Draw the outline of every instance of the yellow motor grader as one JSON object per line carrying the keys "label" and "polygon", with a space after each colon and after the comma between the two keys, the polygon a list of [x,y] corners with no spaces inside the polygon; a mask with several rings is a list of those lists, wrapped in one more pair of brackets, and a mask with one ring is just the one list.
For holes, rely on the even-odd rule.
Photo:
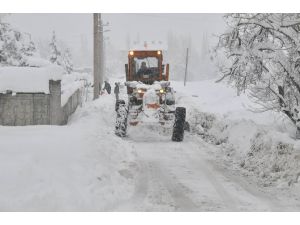
{"label": "yellow motor grader", "polygon": [[122,137],[126,136],[127,127],[128,125],[135,126],[141,123],[157,123],[163,125],[172,123],[173,129],[172,140],[179,142],[183,140],[185,127],[186,129],[189,124],[185,121],[186,113],[186,109],[183,107],[175,107],[175,97],[173,88],[170,86],[169,77],[169,64],[163,64],[163,57],[162,50],[132,50],[128,52],[128,64],[125,64],[126,80],[125,84],[127,88],[128,100],[127,102],[121,99],[116,101],[116,108],[117,116],[115,130],[115,134]]}

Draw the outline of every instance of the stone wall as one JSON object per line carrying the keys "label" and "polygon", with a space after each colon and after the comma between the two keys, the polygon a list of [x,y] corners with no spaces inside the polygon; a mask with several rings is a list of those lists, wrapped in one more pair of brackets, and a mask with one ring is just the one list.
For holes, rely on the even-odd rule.
{"label": "stone wall", "polygon": [[61,108],[61,80],[57,81],[49,80],[49,86],[50,94],[38,93],[17,93],[14,95],[11,93],[0,94],[0,125],[13,126],[36,125],[62,125],[67,123],[69,117],[76,109],[79,104],[81,104],[81,97],[82,91],[78,89],[68,100],[66,104]]}

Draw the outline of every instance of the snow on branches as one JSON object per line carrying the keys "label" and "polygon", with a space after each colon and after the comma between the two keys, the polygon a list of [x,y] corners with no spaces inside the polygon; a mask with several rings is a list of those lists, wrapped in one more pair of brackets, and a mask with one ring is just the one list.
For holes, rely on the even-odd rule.
{"label": "snow on branches", "polygon": [[63,65],[65,70],[69,75],[73,70],[73,64],[72,62],[70,50],[67,48],[64,52],[62,59],[63,61]]}
{"label": "snow on branches", "polygon": [[52,37],[51,41],[49,45],[50,49],[50,54],[49,59],[51,63],[56,64],[63,67],[66,73],[67,72],[69,75],[73,70],[73,64],[72,62],[70,50],[68,48],[62,53],[61,49],[57,43],[55,31],[53,31]]}
{"label": "snow on branches", "polygon": [[300,22],[300,14],[226,14],[225,18],[229,27],[228,31],[220,36],[217,51],[221,51],[225,53],[227,59],[225,64],[220,67],[222,75],[221,80],[228,78],[230,83],[233,83],[237,89],[238,93],[247,90],[251,98],[260,105],[260,110],[275,110],[284,113],[297,126],[300,120]]}
{"label": "snow on branches", "polygon": [[31,38],[30,34],[20,32],[12,28],[10,24],[0,21],[0,65],[11,66],[28,66],[27,60],[27,56],[31,56],[35,53],[36,49],[34,44]]}
{"label": "snow on branches", "polygon": [[61,52],[57,44],[55,31],[53,31],[52,37],[51,41],[49,45],[50,49],[50,55],[49,59],[51,63],[59,65],[61,65],[61,60],[62,62],[61,56]]}

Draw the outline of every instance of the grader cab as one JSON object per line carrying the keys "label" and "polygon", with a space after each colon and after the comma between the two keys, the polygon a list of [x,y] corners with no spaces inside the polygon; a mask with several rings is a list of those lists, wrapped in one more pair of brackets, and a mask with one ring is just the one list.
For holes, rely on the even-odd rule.
{"label": "grader cab", "polygon": [[134,50],[128,52],[128,64],[125,64],[126,77],[126,81],[139,81],[146,84],[152,84],[156,81],[169,81],[169,64],[163,65],[163,59],[162,50],[146,50],[132,51]]}

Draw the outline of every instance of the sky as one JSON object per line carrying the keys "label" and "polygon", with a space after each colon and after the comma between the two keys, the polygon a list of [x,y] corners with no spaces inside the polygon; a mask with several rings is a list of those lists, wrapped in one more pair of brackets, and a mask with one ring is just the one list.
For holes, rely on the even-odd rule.
{"label": "sky", "polygon": [[[172,32],[176,34],[185,35],[190,35],[196,48],[200,47],[203,34],[206,33],[210,39],[214,39],[213,34],[221,33],[225,28],[225,24],[221,14],[211,14],[203,13],[191,14],[193,13],[183,14],[160,13],[154,14],[134,14],[122,13],[110,14],[106,13],[102,15],[103,22],[109,24],[105,28],[106,32],[104,33],[107,40],[118,49],[122,49],[126,48],[126,41],[129,36],[131,40],[136,40],[138,36],[142,40],[159,40],[165,42],[168,32]],[[88,43],[90,51],[92,51],[93,19],[92,14],[51,14],[47,13],[41,14],[36,14],[29,13],[25,14],[11,14],[4,18],[21,31],[31,33],[33,40],[37,40],[42,39],[50,41],[53,29],[55,31],[58,39],[63,41],[67,46],[71,48],[75,54],[80,54],[80,44],[83,36],[85,37]]]}
{"label": "sky", "polygon": [[132,39],[137,39],[137,35],[142,40],[159,40],[166,41],[167,34],[171,31],[174,33],[182,35],[191,35],[194,43],[200,42],[204,33],[208,33],[210,35],[214,33],[218,33],[224,29],[225,25],[221,14],[104,14],[103,18],[105,21],[109,21],[111,29],[111,34],[106,34],[110,36],[112,43],[118,44],[121,49],[125,44],[126,37],[128,36]]}

